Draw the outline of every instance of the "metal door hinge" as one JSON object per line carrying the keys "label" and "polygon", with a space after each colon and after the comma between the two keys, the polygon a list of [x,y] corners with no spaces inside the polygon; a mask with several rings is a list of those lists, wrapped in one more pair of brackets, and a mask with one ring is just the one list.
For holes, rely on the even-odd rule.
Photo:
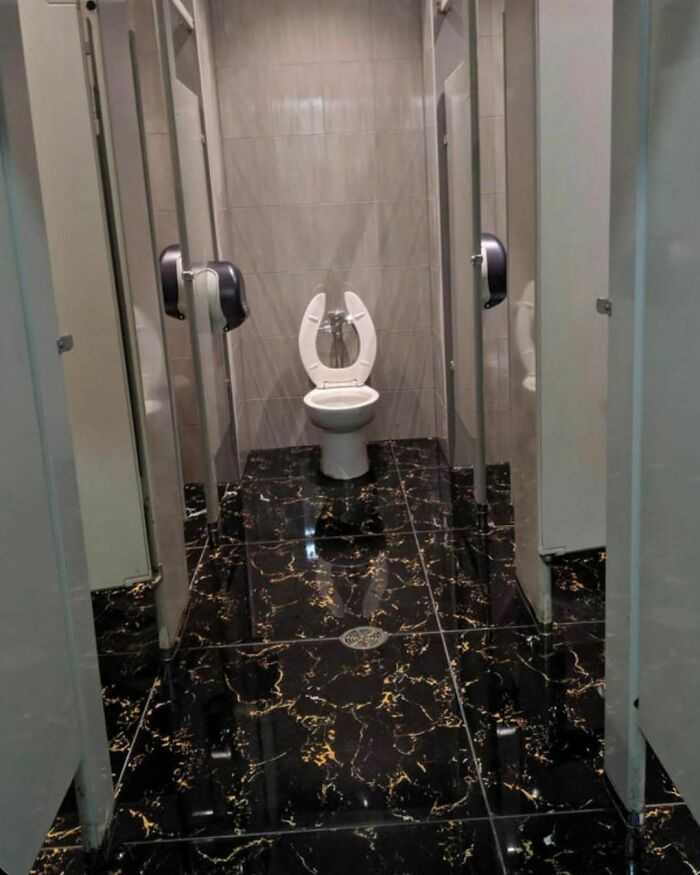
{"label": "metal door hinge", "polygon": [[609,318],[612,314],[612,303],[609,299],[605,298],[598,298],[596,301],[596,309],[599,314],[608,316]]}
{"label": "metal door hinge", "polygon": [[58,337],[57,344],[59,355],[69,351],[73,349],[74,345],[74,340],[72,335],[67,335]]}

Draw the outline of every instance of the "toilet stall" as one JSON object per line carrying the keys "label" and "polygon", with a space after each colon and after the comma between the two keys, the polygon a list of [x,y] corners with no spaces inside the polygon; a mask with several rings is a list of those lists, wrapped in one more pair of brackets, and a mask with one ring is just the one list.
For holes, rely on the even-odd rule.
{"label": "toilet stall", "polygon": [[613,0],[597,0],[584,4],[570,0],[505,0],[505,74],[512,457],[511,466],[518,578],[541,624],[552,622],[550,564],[553,557],[605,546],[606,475],[605,448],[607,318],[597,311],[597,299],[607,299],[609,254],[610,153]]}

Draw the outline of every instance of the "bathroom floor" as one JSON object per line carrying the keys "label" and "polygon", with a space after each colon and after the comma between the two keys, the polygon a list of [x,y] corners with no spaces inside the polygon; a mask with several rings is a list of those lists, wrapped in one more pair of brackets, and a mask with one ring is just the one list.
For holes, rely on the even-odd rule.
{"label": "bathroom floor", "polygon": [[[118,792],[110,873],[266,873],[480,873],[688,873],[700,871],[700,832],[652,754],[649,758],[648,815],[635,868],[625,861],[625,828],[603,774],[604,557],[594,553],[569,558],[554,567],[556,625],[551,637],[540,636],[515,581],[507,467],[490,469],[490,528],[486,536],[478,533],[469,471],[450,473],[434,441],[373,444],[371,476],[345,485],[320,477],[315,449],[258,452],[251,457],[243,481],[223,496],[223,540],[216,550],[205,545],[201,494],[191,489],[188,540],[193,575],[191,604],[180,651],[165,672],[155,672],[146,606],[131,613],[126,644],[111,621],[109,603],[97,614],[107,711]],[[71,818],[60,820],[34,872],[85,872]],[[368,624],[389,634],[375,649],[353,650],[340,636]]]}

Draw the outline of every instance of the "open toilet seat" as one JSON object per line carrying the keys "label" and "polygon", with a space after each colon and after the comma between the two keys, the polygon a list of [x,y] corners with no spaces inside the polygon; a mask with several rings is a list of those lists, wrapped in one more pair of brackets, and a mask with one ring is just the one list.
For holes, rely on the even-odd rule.
{"label": "open toilet seat", "polygon": [[375,328],[368,311],[358,296],[350,291],[345,291],[344,296],[349,318],[357,332],[359,340],[359,350],[357,358],[354,363],[344,368],[331,368],[321,362],[317,348],[317,335],[326,311],[326,294],[322,292],[317,294],[308,305],[301,323],[298,341],[301,360],[309,377],[318,389],[326,389],[359,386],[364,385],[372,370],[375,361],[377,344]]}

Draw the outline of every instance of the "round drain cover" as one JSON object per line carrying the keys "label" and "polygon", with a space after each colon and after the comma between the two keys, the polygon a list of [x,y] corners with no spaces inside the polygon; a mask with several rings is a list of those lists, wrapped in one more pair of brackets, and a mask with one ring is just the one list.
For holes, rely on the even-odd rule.
{"label": "round drain cover", "polygon": [[367,650],[376,648],[385,643],[389,636],[387,632],[377,627],[369,626],[364,627],[358,627],[347,631],[341,635],[341,640],[344,645],[350,648],[360,650]]}

